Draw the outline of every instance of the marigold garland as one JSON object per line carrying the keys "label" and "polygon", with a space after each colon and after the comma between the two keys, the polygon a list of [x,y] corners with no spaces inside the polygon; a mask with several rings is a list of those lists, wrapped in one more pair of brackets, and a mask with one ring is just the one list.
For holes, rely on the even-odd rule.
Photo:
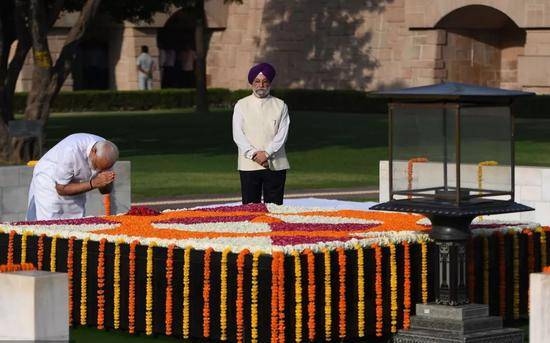
{"label": "marigold garland", "polygon": [[[409,191],[412,190],[413,176],[413,167],[414,163],[424,163],[429,161],[426,157],[416,157],[418,158],[413,158],[408,161],[407,166],[407,172],[408,188],[407,188]],[[413,197],[409,194],[408,197],[410,199]]]}
{"label": "marigold garland", "polygon": [[258,343],[258,287],[259,279],[258,281],[259,273],[259,258],[262,253],[261,251],[256,251],[253,255],[252,270],[251,293],[251,343]]}
{"label": "marigold garland", "polygon": [[74,264],[73,260],[74,256],[74,245],[75,237],[73,236],[68,239],[67,265],[68,283],[68,301],[69,305],[68,309],[69,325],[71,328],[73,324],[73,288],[74,268]]}
{"label": "marigold garland", "polygon": [[146,315],[145,319],[146,327],[145,329],[146,335],[153,335],[153,319],[152,315],[153,307],[153,287],[152,283],[153,277],[153,249],[157,244],[154,242],[150,242],[147,249],[146,276],[147,276],[146,283]]}
{"label": "marigold garland", "polygon": [[295,283],[295,342],[302,342],[302,300],[302,281],[301,262],[300,255],[298,251],[294,250],[292,254],[294,261]]}
{"label": "marigold garland", "polygon": [[272,254],[271,273],[272,273],[271,288],[271,343],[278,343],[278,326],[279,321],[278,304],[278,294],[279,296],[278,288],[279,290],[278,283],[279,279],[278,278],[279,261],[277,251]]}
{"label": "marigold garland", "polygon": [[238,343],[244,342],[244,270],[245,258],[249,253],[249,249],[243,249],[239,254],[237,258],[237,288],[236,311],[236,338]]}
{"label": "marigold garland", "polygon": [[190,330],[189,322],[190,314],[190,301],[189,297],[190,291],[190,263],[191,249],[190,247],[186,247],[184,254],[183,282],[183,304],[182,327],[182,334],[185,339],[189,338]]}
{"label": "marigold garland", "polygon": [[426,304],[428,301],[428,274],[427,251],[427,245],[425,241],[421,241],[420,243],[421,249],[421,285],[422,303]]}
{"label": "marigold garland", "polygon": [[120,256],[121,258],[120,249],[120,245],[122,242],[118,239],[115,244],[113,280],[113,326],[117,331],[120,327]]}
{"label": "marigold garland", "polygon": [[34,265],[31,263],[22,263],[20,264],[4,264],[0,265],[0,273],[12,272],[23,271],[35,270]]}
{"label": "marigold garland", "polygon": [[173,288],[172,284],[173,280],[173,257],[175,245],[174,244],[170,244],[167,251],[166,266],[166,286],[165,309],[165,334],[169,337],[172,333],[172,324],[173,320],[172,313],[172,294]]}
{"label": "marigold garland", "polygon": [[220,279],[221,283],[220,288],[220,340],[225,341],[227,340],[227,296],[228,286],[227,279],[228,259],[228,255],[231,251],[231,248],[227,248],[223,250],[221,260],[221,268]]}
{"label": "marigold garland", "polygon": [[43,265],[44,247],[44,240],[46,236],[45,234],[41,234],[39,239],[38,242],[37,262],[37,268],[38,270],[42,270]]}
{"label": "marigold garland", "polygon": [[489,304],[489,240],[487,236],[484,236],[482,239],[483,246],[482,253],[483,259],[482,263],[483,269],[483,304]]}
{"label": "marigold garland", "polygon": [[391,326],[391,332],[396,334],[397,330],[397,314],[398,310],[397,293],[397,272],[396,251],[396,247],[393,243],[389,245],[390,253],[390,300],[391,300],[390,304]]}
{"label": "marigold garland", "polygon": [[310,249],[305,249],[304,253],[307,257],[308,288],[308,307],[307,311],[308,315],[307,323],[308,327],[308,338],[310,341],[314,341],[316,336],[315,315],[316,310],[315,299],[316,292],[315,275],[315,257],[313,253]]}
{"label": "marigold garland", "polygon": [[277,252],[278,260],[278,320],[278,327],[279,331],[278,336],[278,343],[285,343],[285,313],[284,315],[285,307],[285,291],[284,287],[285,283],[284,275],[285,271],[284,266],[284,261],[285,257],[282,252]]}
{"label": "marigold garland", "polygon": [[57,239],[59,236],[57,235],[53,237],[51,242],[50,259],[50,271],[52,272],[56,272],[56,255]]}
{"label": "marigold garland", "polygon": [[339,269],[339,338],[343,340],[346,336],[346,298],[345,294],[346,290],[346,257],[344,248],[338,247],[337,249]]}
{"label": "marigold garland", "polygon": [[546,233],[545,229],[541,228],[540,229],[540,248],[541,254],[540,252],[541,258],[541,264],[542,266],[546,266],[547,264],[547,246]]}
{"label": "marigold garland", "polygon": [[512,233],[513,237],[513,309],[512,307],[513,313],[513,319],[519,319],[520,309],[519,311],[520,297],[519,291],[520,285],[519,264],[519,242],[517,234]]}
{"label": "marigold garland", "polygon": [[357,307],[358,311],[357,321],[358,329],[358,337],[365,337],[365,300],[364,283],[365,279],[364,272],[364,254],[363,247],[358,244],[355,247],[357,254],[357,281],[358,303]]}
{"label": "marigold garland", "polygon": [[99,249],[97,271],[97,328],[101,330],[104,329],[104,313],[105,297],[104,293],[105,279],[105,245],[107,241],[105,238],[100,240]]}
{"label": "marigold garland", "polygon": [[136,251],[136,247],[139,243],[136,239],[130,244],[129,259],[129,283],[128,314],[128,329],[130,334],[135,333],[135,283]]}
{"label": "marigold garland", "polygon": [[504,318],[506,315],[506,275],[507,267],[506,269],[505,246],[505,236],[501,232],[497,232],[498,243],[499,245],[498,249],[499,257],[499,315]]}
{"label": "marigold garland", "polygon": [[105,216],[110,216],[111,214],[111,198],[110,194],[104,194],[103,197],[103,203],[105,214]]}
{"label": "marigold garland", "polygon": [[330,252],[327,248],[323,248],[322,252],[324,257],[324,274],[325,278],[324,283],[324,291],[325,297],[324,301],[325,315],[324,329],[325,327],[325,340],[329,341],[333,338],[331,337],[332,329],[332,312],[331,297],[332,293],[331,282],[331,263]]}
{"label": "marigold garland", "polygon": [[530,274],[535,272],[535,258],[534,254],[535,250],[534,245],[534,238],[533,231],[525,229],[523,233],[527,235],[527,242],[528,246],[527,253],[528,255],[527,259],[528,269],[528,273]]}
{"label": "marigold garland", "polygon": [[411,282],[410,265],[411,267],[410,258],[410,247],[408,242],[405,241],[402,243],[404,251],[404,284],[403,307],[403,328],[407,331],[410,327],[410,319],[411,297]]}
{"label": "marigold garland", "polygon": [[21,264],[27,263],[26,262],[26,258],[27,242],[27,238],[29,234],[30,233],[26,231],[24,232],[23,232],[21,240]]}
{"label": "marigold garland", "polygon": [[211,268],[210,263],[213,250],[212,248],[208,248],[205,252],[204,257],[203,283],[203,336],[207,339],[210,335],[210,293],[211,285],[210,281],[211,273]]}
{"label": "marigold garland", "polygon": [[14,239],[16,232],[13,230],[11,230],[9,234],[8,249],[7,260],[7,264],[10,265],[14,264]]}
{"label": "marigold garland", "polygon": [[86,325],[87,317],[87,253],[88,239],[86,238],[82,241],[81,254],[81,292],[80,305],[80,325]]}
{"label": "marigold garland", "polygon": [[376,296],[375,300],[376,310],[375,309],[376,317],[376,336],[381,337],[383,333],[383,309],[382,270],[382,251],[381,247],[377,244],[373,244],[372,247],[375,251],[375,263],[376,267],[375,282],[375,292]]}
{"label": "marigold garland", "polygon": [[[478,185],[479,193],[482,193],[483,177],[483,167],[486,166],[494,166],[498,165],[498,162],[496,161],[484,161],[478,163],[477,171]],[[480,216],[479,219],[481,219],[484,217]]]}

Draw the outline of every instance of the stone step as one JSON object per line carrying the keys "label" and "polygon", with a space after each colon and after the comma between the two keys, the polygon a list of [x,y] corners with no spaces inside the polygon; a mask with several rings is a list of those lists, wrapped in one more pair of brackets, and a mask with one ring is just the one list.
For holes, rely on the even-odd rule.
{"label": "stone step", "polygon": [[504,329],[491,330],[463,335],[455,335],[442,331],[436,331],[411,329],[407,331],[401,330],[393,339],[393,343],[477,343],[523,343],[523,331],[518,329],[508,328],[502,328]]}
{"label": "stone step", "polygon": [[435,330],[448,332],[456,334],[467,334],[481,331],[501,329],[503,326],[501,318],[493,316],[469,319],[464,320],[442,319],[420,316],[413,316],[411,319],[411,328],[425,330]]}
{"label": "stone step", "polygon": [[416,315],[419,316],[442,319],[461,320],[485,317],[489,316],[489,306],[484,304],[470,304],[458,306],[439,305],[434,303],[427,304],[416,304]]}

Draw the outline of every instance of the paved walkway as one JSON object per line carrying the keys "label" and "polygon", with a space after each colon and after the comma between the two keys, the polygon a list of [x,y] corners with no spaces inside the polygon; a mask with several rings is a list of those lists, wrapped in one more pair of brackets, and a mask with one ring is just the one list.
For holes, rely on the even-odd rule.
{"label": "paved walkway", "polygon": [[[240,194],[208,194],[206,195],[195,195],[157,199],[153,199],[132,203],[133,206],[147,206],[158,210],[182,208],[187,208],[205,205],[230,202],[235,202],[241,200]],[[285,192],[285,199],[305,198],[307,197],[344,200],[354,200],[363,201],[367,199],[378,199],[378,189],[373,187],[371,188],[355,188],[333,189],[299,190]]]}

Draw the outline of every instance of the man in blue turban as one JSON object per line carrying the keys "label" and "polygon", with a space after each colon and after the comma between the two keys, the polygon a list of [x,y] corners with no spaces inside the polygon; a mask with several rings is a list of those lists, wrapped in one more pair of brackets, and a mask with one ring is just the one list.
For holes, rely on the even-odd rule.
{"label": "man in blue turban", "polygon": [[270,95],[270,89],[276,73],[274,67],[268,63],[261,63],[252,67],[248,74],[248,80],[252,89],[252,94],[238,101],[234,108],[233,121],[233,138],[238,148],[238,168],[240,175],[242,199],[243,204],[252,203],[261,203],[262,197],[265,203],[283,204],[284,187],[286,179],[286,172],[290,167],[287,159],[284,145],[287,139],[290,121],[287,106],[282,100]]}

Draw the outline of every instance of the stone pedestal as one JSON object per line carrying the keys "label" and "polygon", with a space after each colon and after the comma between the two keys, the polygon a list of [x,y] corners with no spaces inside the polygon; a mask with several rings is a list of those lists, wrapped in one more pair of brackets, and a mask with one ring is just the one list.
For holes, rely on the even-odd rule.
{"label": "stone pedestal", "polygon": [[530,308],[529,339],[531,343],[547,343],[550,338],[550,273],[534,273],[530,275]]}
{"label": "stone pedestal", "polygon": [[411,318],[411,329],[407,330],[401,330],[394,338],[394,343],[433,343],[437,342],[448,343],[471,343],[475,342],[492,343],[523,343],[523,333],[520,329],[504,328],[500,317],[489,316],[489,309],[488,305],[476,304],[472,304],[457,306],[452,306],[432,304],[416,304],[416,315]]}
{"label": "stone pedestal", "polygon": [[52,341],[69,341],[68,315],[68,281],[67,274],[41,271],[22,271],[10,273],[0,273],[0,341],[11,340]]}

